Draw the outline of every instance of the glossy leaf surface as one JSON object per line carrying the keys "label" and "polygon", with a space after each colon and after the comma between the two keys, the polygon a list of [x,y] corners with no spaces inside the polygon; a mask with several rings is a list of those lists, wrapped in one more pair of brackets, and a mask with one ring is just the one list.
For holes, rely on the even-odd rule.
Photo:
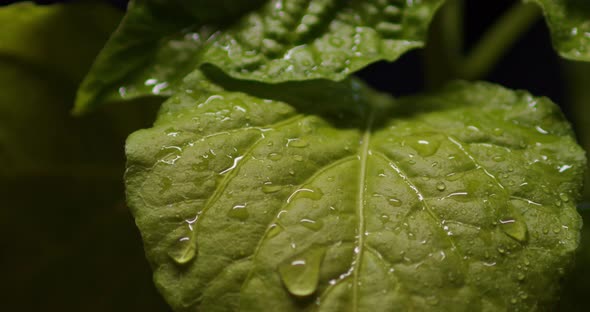
{"label": "glossy leaf surface", "polygon": [[153,128],[131,134],[127,144],[128,167],[126,177],[128,200],[144,239],[147,254],[154,268],[156,285],[176,311],[302,311],[366,311],[419,310],[423,311],[532,310],[554,302],[559,278],[568,267],[579,240],[580,218],[575,209],[586,159],[557,107],[548,100],[484,83],[456,83],[437,93],[395,100],[375,93],[354,80],[305,84],[279,84],[274,87],[238,82],[213,87],[200,74],[187,80],[192,87],[176,94],[165,103]]}

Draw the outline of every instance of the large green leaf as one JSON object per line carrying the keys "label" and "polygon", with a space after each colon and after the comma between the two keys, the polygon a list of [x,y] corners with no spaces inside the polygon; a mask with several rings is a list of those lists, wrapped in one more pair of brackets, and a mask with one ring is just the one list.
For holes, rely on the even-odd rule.
{"label": "large green leaf", "polygon": [[262,84],[235,82],[222,88],[211,86],[198,75],[187,80],[191,88],[172,96],[164,105],[153,128],[133,133],[127,143],[128,167],[126,177],[128,201],[144,239],[146,252],[155,272],[155,282],[169,303],[178,311],[320,311],[420,311],[541,310],[554,302],[559,278],[568,267],[579,240],[580,218],[575,209],[585,164],[584,154],[559,110],[549,100],[487,84],[456,83],[437,93],[394,101],[372,91],[356,81],[277,84],[271,88]]}
{"label": "large green leaf", "polygon": [[551,32],[553,43],[559,54],[565,58],[582,61],[590,61],[590,1],[584,0],[525,0],[531,2],[536,2],[543,8],[546,19]]}
{"label": "large green leaf", "polygon": [[377,60],[394,60],[406,51],[423,45],[427,26],[436,9],[444,0],[405,1],[397,0],[357,0],[287,1],[279,0],[257,1],[184,1],[135,0],[131,2],[127,15],[100,55],[79,91],[76,111],[81,112],[93,108],[105,101],[151,95],[169,96],[186,75],[204,63],[215,64],[234,77],[274,83],[290,80],[329,79],[341,80],[351,73]]}

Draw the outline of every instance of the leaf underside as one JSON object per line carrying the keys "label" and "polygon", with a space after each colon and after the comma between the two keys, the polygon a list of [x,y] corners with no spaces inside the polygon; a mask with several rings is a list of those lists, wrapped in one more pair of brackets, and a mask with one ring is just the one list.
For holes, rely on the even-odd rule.
{"label": "leaf underside", "polygon": [[176,94],[165,103],[153,128],[131,134],[127,144],[128,167],[126,181],[128,201],[144,239],[147,256],[153,265],[156,285],[176,311],[372,311],[413,310],[428,311],[524,310],[543,309],[555,300],[559,277],[567,267],[578,244],[581,221],[575,210],[585,159],[559,109],[548,100],[484,83],[456,83],[434,94],[394,100],[374,92],[354,80],[318,83],[313,87],[295,83],[280,84],[273,87],[240,82],[220,88],[211,86],[198,76],[186,80],[191,87]]}

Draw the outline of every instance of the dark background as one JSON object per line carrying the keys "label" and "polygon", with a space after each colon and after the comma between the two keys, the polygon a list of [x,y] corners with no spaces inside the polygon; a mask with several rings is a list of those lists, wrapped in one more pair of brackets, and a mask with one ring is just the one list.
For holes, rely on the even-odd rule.
{"label": "dark background", "polygon": [[[16,253],[18,261],[0,260],[0,264],[7,275],[3,277],[2,292],[8,300],[0,299],[0,307],[7,303],[5,311],[168,311],[169,309],[157,293],[151,280],[151,272],[143,254],[140,236],[125,205],[122,181],[115,179],[111,183],[97,182],[66,177],[48,183],[43,178],[32,182],[31,188],[43,192],[24,196],[14,197],[4,204],[2,209],[24,209],[38,205],[39,196],[47,203],[42,211],[31,211],[27,214],[33,217],[52,221],[44,223],[26,225],[28,236],[39,238],[28,240],[27,246],[21,246],[14,252],[2,252],[2,259]],[[543,21],[539,20],[510,50],[486,79],[513,89],[525,89],[536,95],[544,95],[559,103],[570,120],[573,116],[566,90],[562,61],[552,49],[548,29]],[[362,70],[358,75],[376,88],[398,96],[419,92],[425,88],[420,50],[414,50],[404,55],[394,63],[379,62]],[[473,45],[482,34],[515,1],[509,0],[467,0],[466,4],[465,31],[466,50]],[[567,284],[560,310],[589,310],[588,303],[584,303],[584,293],[590,290],[578,282]],[[110,0],[111,5],[124,10],[127,1]],[[85,211],[88,200],[99,204],[100,209]],[[86,192],[66,193],[63,189],[80,189],[81,183]],[[587,274],[578,260],[578,270],[574,275]],[[35,1],[42,4],[69,1]],[[1,5],[18,1],[0,1]],[[9,188],[8,192],[20,192]],[[55,220],[60,214],[65,217]],[[18,236],[10,239],[18,241]]]}

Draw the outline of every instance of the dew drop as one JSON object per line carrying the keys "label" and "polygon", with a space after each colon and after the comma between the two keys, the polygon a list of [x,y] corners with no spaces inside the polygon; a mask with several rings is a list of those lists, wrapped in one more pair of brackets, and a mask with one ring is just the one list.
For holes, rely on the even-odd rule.
{"label": "dew drop", "polygon": [[301,219],[300,222],[303,226],[311,230],[316,231],[320,230],[323,226],[323,222],[320,220],[315,220],[304,218],[305,219]]}
{"label": "dew drop", "polygon": [[177,160],[181,158],[182,148],[177,146],[165,146],[160,149],[160,150],[156,155],[156,156],[159,160],[157,161],[163,163],[170,165],[174,165]]}
{"label": "dew drop", "polygon": [[314,293],[317,288],[319,280],[320,266],[324,256],[325,250],[324,248],[316,247],[312,247],[305,252],[281,263],[278,268],[281,279],[289,292],[296,296],[308,296]]}
{"label": "dew drop", "polygon": [[265,183],[262,187],[262,191],[265,193],[274,193],[279,191],[283,188],[282,187],[281,185],[273,185],[269,183],[267,184]]}
{"label": "dew drop", "polygon": [[290,147],[302,148],[308,146],[309,144],[309,142],[307,140],[299,138],[296,138],[292,139],[288,139],[287,146]]}
{"label": "dew drop", "polygon": [[268,155],[268,158],[273,161],[277,161],[281,159],[282,157],[283,156],[279,153],[277,153],[273,152]]}
{"label": "dew drop", "polygon": [[444,191],[446,189],[446,185],[442,182],[438,182],[436,186],[437,190],[442,191]]}
{"label": "dew drop", "polygon": [[503,135],[504,131],[503,129],[499,128],[494,128],[493,131],[494,135],[498,136]]}
{"label": "dew drop", "polygon": [[416,151],[419,155],[424,157],[433,155],[437,151],[440,146],[440,141],[435,139],[434,140],[416,139],[410,139],[405,142]]}
{"label": "dew drop", "polygon": [[184,265],[189,263],[195,258],[196,254],[196,243],[192,241],[189,237],[183,237],[176,242],[174,246],[168,251],[168,254],[174,262],[180,265]]}
{"label": "dew drop", "polygon": [[284,230],[282,226],[276,223],[271,225],[269,230],[268,231],[267,237],[270,238],[276,237],[279,234]]}
{"label": "dew drop", "polygon": [[521,221],[512,219],[507,219],[503,220],[500,220],[501,227],[502,231],[510,237],[520,242],[526,241],[527,237],[528,229],[525,223]]}
{"label": "dew drop", "polygon": [[245,204],[239,204],[234,206],[233,206],[231,210],[228,211],[228,215],[229,217],[241,220],[246,220],[249,216],[249,214]]}
{"label": "dew drop", "polygon": [[402,201],[400,199],[394,198],[389,198],[389,200],[388,201],[390,205],[396,207],[400,207],[402,205]]}
{"label": "dew drop", "polygon": [[300,162],[304,160],[303,156],[299,155],[294,155],[293,158],[294,160]]}
{"label": "dew drop", "polygon": [[499,155],[495,156],[491,159],[494,160],[496,162],[501,162],[505,160],[505,158],[503,156]]}
{"label": "dew drop", "polygon": [[464,174],[465,173],[460,172],[456,172],[458,173],[451,173],[446,176],[446,180],[449,181],[456,181],[462,178]]}
{"label": "dew drop", "polygon": [[289,203],[295,199],[295,197],[300,198],[306,198],[314,200],[318,200],[322,198],[323,194],[320,189],[302,188],[301,188],[296,190],[291,194],[287,200],[287,203]]}
{"label": "dew drop", "polygon": [[517,279],[520,281],[524,281],[525,277],[526,277],[525,274],[524,274],[521,272],[520,271],[517,275]]}
{"label": "dew drop", "polygon": [[569,202],[569,198],[568,198],[567,194],[563,193],[560,193],[559,196],[562,201],[566,203]]}

